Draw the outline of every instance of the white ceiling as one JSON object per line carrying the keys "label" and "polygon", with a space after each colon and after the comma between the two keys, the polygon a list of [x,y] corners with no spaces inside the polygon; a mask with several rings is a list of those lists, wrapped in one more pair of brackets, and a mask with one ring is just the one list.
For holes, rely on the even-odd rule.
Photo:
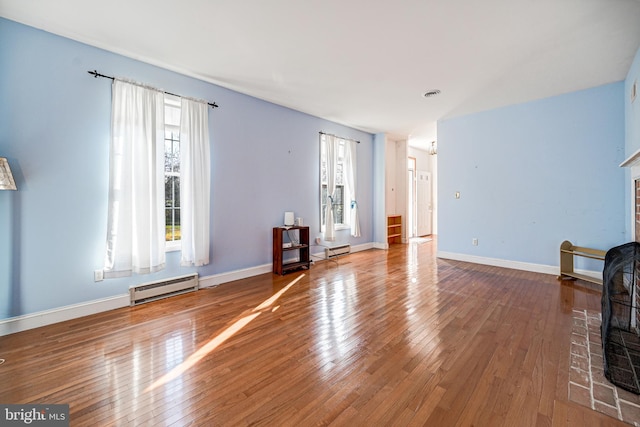
{"label": "white ceiling", "polygon": [[[0,0],[0,16],[199,78],[253,96],[372,133],[382,132],[409,139],[411,145],[425,148],[436,136],[436,120],[551,96],[624,80],[640,43],[640,0],[289,0]],[[429,89],[441,89],[441,95],[427,99],[421,95]]]}

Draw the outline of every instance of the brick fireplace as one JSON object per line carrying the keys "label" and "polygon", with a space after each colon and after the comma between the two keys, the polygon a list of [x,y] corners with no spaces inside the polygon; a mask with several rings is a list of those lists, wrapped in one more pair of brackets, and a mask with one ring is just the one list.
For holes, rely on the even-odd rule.
{"label": "brick fireplace", "polygon": [[[626,168],[630,168],[632,194],[631,195],[632,222],[631,226],[633,231],[634,241],[640,243],[640,150],[638,150],[623,162],[620,166]],[[640,327],[640,280],[637,280],[633,287],[633,292],[632,303],[635,309],[633,324],[637,331]],[[639,270],[634,276],[640,278]],[[640,264],[636,267],[640,269]]]}
{"label": "brick fireplace", "polygon": [[640,150],[621,165],[631,167],[631,216],[634,241],[609,249],[606,254],[603,276],[601,333],[602,337],[605,375],[612,383],[636,394],[640,394]]}
{"label": "brick fireplace", "polygon": [[[630,256],[633,260],[615,274],[613,291],[607,291],[603,284],[602,311],[574,311],[574,328],[572,336],[571,359],[571,371],[569,385],[569,397],[571,401],[586,406],[635,426],[640,426],[640,340],[640,149],[620,165],[629,168],[630,176],[627,199],[631,202],[629,216],[633,242],[628,243],[627,249],[632,248]],[[607,347],[604,335],[608,334],[613,342]],[[607,366],[606,359],[619,365],[613,368]],[[608,313],[605,312],[605,301],[609,301]],[[603,282],[607,280],[603,271]]]}
{"label": "brick fireplace", "polygon": [[630,194],[631,204],[632,224],[631,224],[635,241],[640,243],[640,150],[638,150],[623,162],[620,166],[621,167],[629,169],[631,178],[631,187],[632,193]]}
{"label": "brick fireplace", "polygon": [[603,276],[601,333],[602,337],[605,375],[613,384],[640,395],[640,149],[619,166],[630,168],[630,193],[631,221],[633,241],[610,249],[606,254]]}
{"label": "brick fireplace", "polygon": [[601,337],[603,349],[604,371],[606,378],[612,383],[632,393],[640,394],[640,335],[638,331],[638,323],[636,297],[637,291],[637,285],[640,280],[640,242],[630,242],[610,249],[606,252],[603,276]]}

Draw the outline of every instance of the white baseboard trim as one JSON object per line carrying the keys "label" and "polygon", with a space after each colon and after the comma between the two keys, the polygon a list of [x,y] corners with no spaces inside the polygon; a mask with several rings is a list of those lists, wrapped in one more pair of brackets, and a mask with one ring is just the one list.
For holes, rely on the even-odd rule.
{"label": "white baseboard trim", "polygon": [[266,264],[258,266],[227,272],[199,278],[199,288],[217,286],[224,283],[251,277],[258,275],[272,272],[273,264]]}
{"label": "white baseboard trim", "polygon": [[358,245],[352,245],[351,248],[351,252],[358,252],[367,250],[375,248],[374,247],[374,243],[372,242],[367,243]]}
{"label": "white baseboard trim", "polygon": [[0,320],[0,336],[2,336],[73,319],[114,309],[129,306],[130,302],[130,298],[129,293],[83,303],[75,304],[14,317],[6,319]]}
{"label": "white baseboard trim", "polygon": [[[199,287],[210,287],[233,281],[251,277],[258,275],[272,272],[273,264],[265,264],[263,265],[214,275],[199,278]],[[351,246],[351,253],[372,249],[375,245],[372,243],[364,243],[366,244],[354,245]],[[324,247],[322,247],[322,252],[310,253],[310,257],[320,258],[321,260],[325,258]]]}
{"label": "white baseboard trim", "polygon": [[[128,306],[130,305],[130,294],[125,294],[47,310],[0,320],[0,336],[11,334],[85,316]],[[199,280],[199,287],[207,287],[216,286],[220,284],[253,276],[260,274],[271,272],[272,268],[272,264],[267,264],[260,266],[210,276],[202,277]]]}
{"label": "white baseboard trim", "polygon": [[378,242],[374,242],[373,244],[373,248],[378,249],[387,250],[389,249],[389,245],[388,243]]}
{"label": "white baseboard trim", "polygon": [[[11,334],[85,316],[128,306],[130,305],[130,295],[128,293],[100,299],[56,308],[0,320],[0,336]],[[272,272],[272,263],[203,277],[199,278],[199,287],[203,288],[215,286],[225,283]],[[374,248],[375,243],[367,243],[359,245],[352,246],[352,253]],[[324,259],[324,251],[317,255]]]}
{"label": "white baseboard trim", "polygon": [[507,260],[477,256],[465,254],[437,251],[436,257],[441,258],[493,266],[527,271],[548,274],[559,275],[559,267],[555,266],[538,264]]}
{"label": "white baseboard trim", "polygon": [[[558,276],[560,271],[559,266],[555,266],[538,264],[514,261],[476,256],[464,254],[446,252],[438,251],[436,255],[439,258],[462,261],[479,264],[520,270],[548,274]],[[575,272],[593,277],[602,279],[602,271],[598,271],[579,269],[575,269]]]}

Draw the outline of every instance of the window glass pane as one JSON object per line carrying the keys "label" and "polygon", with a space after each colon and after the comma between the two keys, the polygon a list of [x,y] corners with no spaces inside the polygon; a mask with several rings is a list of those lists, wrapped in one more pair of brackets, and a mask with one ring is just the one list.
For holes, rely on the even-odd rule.
{"label": "window glass pane", "polygon": [[169,208],[165,209],[165,239],[166,241],[170,241],[174,240],[174,232],[173,225],[171,225],[173,220],[173,210],[172,208]]}
{"label": "window glass pane", "polygon": [[174,137],[172,147],[172,156],[173,172],[175,173],[179,173],[180,171],[180,148],[179,137],[177,133]]}
{"label": "window glass pane", "polygon": [[173,239],[173,227],[170,225],[172,221],[173,213],[172,209],[170,208],[165,208],[165,240],[168,241],[172,241]]}
{"label": "window glass pane", "polygon": [[165,239],[167,241],[180,240],[180,208],[165,208],[165,230],[166,228]]}
{"label": "window glass pane", "polygon": [[[344,225],[346,220],[345,215],[346,210],[344,204],[346,199],[345,194],[344,162],[345,150],[345,140],[338,140],[337,151],[336,177],[335,181],[336,187],[332,208],[334,216],[334,220],[335,224]],[[322,225],[326,224],[326,215],[325,215],[327,192],[327,171],[326,146],[324,136],[321,136],[320,147],[320,170],[321,192],[320,212]]]}
{"label": "window glass pane", "polygon": [[180,98],[173,96],[165,95],[165,132],[164,159],[165,181],[165,224],[166,232],[165,237],[167,241],[171,241],[180,240],[180,149],[179,136],[180,114]]}
{"label": "window glass pane", "polygon": [[320,153],[320,173],[321,183],[326,185],[327,181],[327,173],[326,166],[327,168],[326,157],[326,145],[324,135],[321,136]]}
{"label": "window glass pane", "polygon": [[175,172],[179,173],[180,169],[180,155],[179,134],[174,131],[165,131],[165,172]]}
{"label": "window glass pane", "polygon": [[321,183],[325,184],[326,186],[327,180],[327,170],[326,166],[327,166],[325,158],[323,156],[321,163]]}
{"label": "window glass pane", "polygon": [[321,188],[321,224],[325,225],[326,221],[326,211],[327,191],[327,186],[325,183]]}
{"label": "window glass pane", "polygon": [[164,117],[166,126],[180,126],[180,121],[181,103],[180,98],[166,94],[165,97],[165,112]]}
{"label": "window glass pane", "polygon": [[165,207],[180,207],[180,179],[179,175],[165,175]]}
{"label": "window glass pane", "polygon": [[[344,186],[337,186],[334,195],[333,204],[332,211],[333,209],[334,223],[337,224],[344,224]],[[327,186],[323,184],[322,188],[321,201],[321,218],[322,224],[326,224],[326,213],[327,191]]]}
{"label": "window glass pane", "polygon": [[337,186],[334,195],[333,207],[334,217],[334,222],[337,224],[344,224],[344,186]]}
{"label": "window glass pane", "polygon": [[343,164],[339,159],[339,161],[336,168],[336,185],[344,185],[343,178]]}
{"label": "window glass pane", "polygon": [[172,156],[172,142],[170,138],[168,140],[166,135],[165,134],[165,138],[164,161],[164,168],[165,172],[172,172],[173,165]]}
{"label": "window glass pane", "polygon": [[181,227],[180,226],[180,210],[181,209],[178,208],[174,209],[174,221],[173,225],[174,229],[174,240],[180,240],[181,236],[180,231]]}
{"label": "window glass pane", "polygon": [[338,143],[338,151],[337,153],[339,161],[340,162],[344,159],[345,147],[345,142],[344,140],[340,140]]}
{"label": "window glass pane", "polygon": [[174,206],[178,208],[180,207],[180,176],[178,175],[171,178],[173,178],[173,188]]}
{"label": "window glass pane", "polygon": [[166,106],[165,107],[165,124],[171,126],[180,126],[180,109],[178,108],[174,108]]}

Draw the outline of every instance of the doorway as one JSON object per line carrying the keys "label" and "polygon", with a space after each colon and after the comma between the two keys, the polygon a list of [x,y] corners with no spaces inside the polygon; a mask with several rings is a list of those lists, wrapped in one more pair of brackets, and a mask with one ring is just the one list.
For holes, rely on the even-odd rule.
{"label": "doorway", "polygon": [[433,210],[432,203],[432,194],[431,173],[424,171],[417,171],[416,188],[416,236],[424,236],[433,234],[432,227]]}
{"label": "doorway", "polygon": [[431,172],[417,170],[417,162],[415,157],[408,157],[407,174],[407,238],[425,236],[433,234],[433,218],[432,189]]}
{"label": "doorway", "polygon": [[417,202],[416,198],[417,194],[416,175],[416,166],[417,162],[415,157],[408,157],[408,171],[407,178],[408,182],[407,189],[408,200],[407,209],[407,238],[417,237]]}

